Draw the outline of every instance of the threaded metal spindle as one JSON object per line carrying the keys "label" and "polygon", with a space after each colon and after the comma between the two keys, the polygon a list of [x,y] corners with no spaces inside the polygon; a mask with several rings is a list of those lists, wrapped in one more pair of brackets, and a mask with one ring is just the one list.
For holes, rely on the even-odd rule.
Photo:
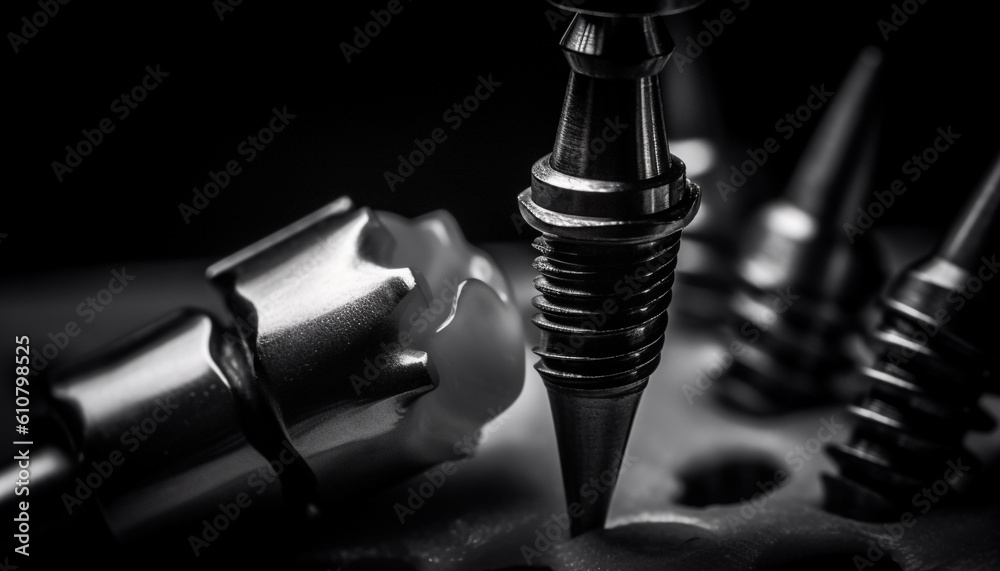
{"label": "threaded metal spindle", "polygon": [[[965,490],[972,482],[964,473],[975,470],[978,462],[962,444],[967,431],[992,429],[994,421],[976,405],[985,391],[997,389],[996,374],[1000,367],[996,349],[1000,344],[1000,333],[992,325],[1000,314],[997,280],[997,216],[1000,211],[1000,157],[954,224],[943,244],[933,256],[913,265],[900,275],[882,303],[883,318],[869,340],[877,361],[862,371],[872,386],[860,404],[848,408],[856,426],[849,442],[829,447],[828,453],[840,467],[840,477],[825,475],[826,507],[830,511],[861,519],[891,519],[912,506],[913,498],[932,483],[944,479],[950,487]],[[935,488],[935,502],[962,496],[953,492],[945,496]]]}
{"label": "threaded metal spindle", "polygon": [[674,47],[662,15],[695,6],[700,0],[659,0],[652,2],[566,8],[577,12],[560,44],[572,69],[552,153],[535,162],[530,188],[518,195],[519,208],[526,221],[543,235],[533,243],[542,254],[533,265],[541,274],[534,282],[540,294],[532,302],[540,312],[532,319],[541,332],[536,367],[547,388],[555,426],[572,536],[603,526],[614,487],[595,498],[586,493],[594,479],[616,479],[642,392],[660,360],[681,230],[693,219],[700,202],[700,189],[686,178],[685,164],[670,153],[662,114],[660,74]]}
{"label": "threaded metal spindle", "polygon": [[538,370],[543,374],[573,384],[586,384],[594,387],[621,386],[649,376],[658,365],[666,326],[680,236],[679,232],[668,237],[639,244],[622,245],[573,243],[545,237],[535,238],[534,247],[544,254],[535,260],[534,266],[541,274],[533,283],[541,294],[533,299],[533,304],[541,313],[534,315],[533,322],[542,332],[540,345],[535,351],[541,358]]}
{"label": "threaded metal spindle", "polygon": [[975,468],[976,460],[963,446],[964,435],[971,430],[989,430],[995,424],[977,404],[990,378],[990,369],[986,359],[965,353],[940,336],[929,338],[920,323],[899,310],[886,307],[886,316],[871,340],[880,357],[874,366],[863,369],[863,375],[874,384],[860,405],[852,405],[847,410],[857,425],[849,444],[832,446],[828,452],[841,468],[841,476],[880,494],[888,501],[880,507],[848,504],[834,509],[864,519],[892,517],[895,506],[905,507],[925,485],[941,478],[949,468],[948,461]]}

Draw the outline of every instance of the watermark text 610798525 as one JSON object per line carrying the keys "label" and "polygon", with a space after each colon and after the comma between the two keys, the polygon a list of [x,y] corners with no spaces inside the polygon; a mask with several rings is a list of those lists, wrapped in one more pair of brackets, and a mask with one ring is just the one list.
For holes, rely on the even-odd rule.
{"label": "watermark text 610798525", "polygon": [[17,517],[14,518],[16,532],[13,537],[19,544],[14,551],[25,557],[30,556],[30,518],[29,513],[30,503],[27,499],[30,493],[30,447],[33,442],[28,439],[30,419],[30,382],[28,376],[30,369],[28,364],[30,360],[30,340],[28,336],[16,336],[14,349],[15,373],[14,402],[15,406],[15,437],[13,444],[18,453],[14,458],[17,463],[17,478],[15,482],[14,493],[19,499],[16,506]]}

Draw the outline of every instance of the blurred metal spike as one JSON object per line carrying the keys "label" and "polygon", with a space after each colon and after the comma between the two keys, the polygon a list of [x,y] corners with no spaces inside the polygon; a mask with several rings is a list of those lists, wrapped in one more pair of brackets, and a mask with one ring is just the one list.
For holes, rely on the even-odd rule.
{"label": "blurred metal spike", "polygon": [[717,396],[735,408],[758,414],[772,414],[842,398],[837,381],[851,373],[857,357],[852,355],[848,343],[858,333],[860,312],[882,282],[883,273],[871,240],[847,240],[841,226],[867,195],[874,167],[880,123],[882,55],[875,47],[862,51],[818,127],[790,181],[784,197],[769,202],[760,209],[744,234],[736,268],[740,283],[730,302],[732,339],[745,346],[721,383]]}
{"label": "blurred metal spike", "polygon": [[997,233],[998,224],[996,220],[1000,209],[1000,155],[994,161],[989,171],[979,184],[972,200],[968,201],[950,229],[946,239],[939,250],[938,256],[966,270],[974,270],[980,263],[980,257],[996,253],[989,251],[991,247],[995,250],[998,246]]}
{"label": "blurred metal spike", "polygon": [[[913,496],[950,472],[949,489],[969,490],[973,480],[962,472],[977,468],[977,461],[963,444],[966,433],[993,429],[996,423],[977,405],[983,392],[997,389],[996,373],[1000,365],[995,349],[1000,343],[1000,333],[994,325],[1000,311],[997,280],[985,279],[984,270],[996,275],[996,235],[1000,219],[1000,156],[958,216],[935,254],[914,263],[899,274],[882,302],[882,319],[868,341],[878,358],[861,372],[871,381],[871,388],[859,404],[848,409],[857,424],[849,441],[826,449],[839,468],[839,475],[824,475],[826,510],[862,520],[891,520],[910,507]],[[944,499],[950,502],[962,494],[951,493]]]}
{"label": "blurred metal spike", "polygon": [[805,212],[823,221],[845,210],[849,212],[858,204],[867,187],[861,189],[857,195],[844,195],[845,181],[856,174],[857,164],[869,151],[864,143],[872,137],[872,126],[878,119],[881,108],[882,88],[879,74],[883,58],[881,50],[869,46],[861,52],[839,91],[832,99],[829,107],[806,148],[787,186],[788,200]]}

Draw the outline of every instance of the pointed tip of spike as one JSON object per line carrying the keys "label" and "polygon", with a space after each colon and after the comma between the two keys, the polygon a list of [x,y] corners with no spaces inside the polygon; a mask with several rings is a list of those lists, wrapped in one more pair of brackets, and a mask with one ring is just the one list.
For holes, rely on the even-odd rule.
{"label": "pointed tip of spike", "polygon": [[[883,51],[877,47],[868,46],[859,53],[846,77],[834,94],[828,95],[821,83],[819,90],[814,86],[813,93],[806,102],[808,108],[818,112],[824,104],[829,108],[823,112],[822,117],[799,162],[788,185],[788,193],[791,201],[802,209],[820,218],[826,218],[826,214],[836,214],[845,200],[844,194],[845,180],[853,175],[868,178],[873,165],[866,165],[867,172],[855,173],[865,161],[865,156],[876,150],[868,143],[879,131],[878,116],[882,101],[882,77]],[[851,196],[847,200],[853,206],[855,196]],[[866,189],[866,185],[860,185],[860,193]]]}
{"label": "pointed tip of spike", "polygon": [[981,257],[993,253],[986,250],[995,247],[1000,225],[997,219],[1000,214],[1000,156],[997,156],[953,223],[946,236],[938,255],[960,267],[972,270],[978,265]]}
{"label": "pointed tip of spike", "polygon": [[881,64],[883,57],[883,52],[878,46],[870,45],[862,49],[857,60],[867,66],[874,67]]}
{"label": "pointed tip of spike", "polygon": [[625,454],[631,428],[647,379],[620,388],[594,391],[569,389],[547,383],[549,397],[557,438],[571,535],[575,537],[591,530],[603,528],[620,470],[628,465]]}

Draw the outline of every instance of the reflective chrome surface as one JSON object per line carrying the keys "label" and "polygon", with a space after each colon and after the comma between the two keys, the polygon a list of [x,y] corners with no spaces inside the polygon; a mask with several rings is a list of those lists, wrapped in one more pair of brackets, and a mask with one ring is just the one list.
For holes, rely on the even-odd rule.
{"label": "reflective chrome surface", "polygon": [[156,322],[62,379],[53,391],[79,459],[78,475],[86,479],[93,462],[113,470],[94,491],[111,530],[122,539],[141,538],[159,530],[212,518],[220,507],[246,494],[258,513],[274,507],[339,506],[436,463],[469,455],[477,442],[468,437],[517,398],[523,382],[522,333],[505,276],[490,258],[466,242],[455,220],[441,211],[414,221],[353,206],[345,197],[212,266],[207,273],[227,295],[233,322],[223,327],[205,314],[190,310]]}
{"label": "reflective chrome surface", "polygon": [[[658,2],[604,5],[586,3],[569,9],[577,11],[560,43],[571,70],[552,153],[534,164],[531,186],[516,198],[523,218],[542,235],[533,243],[540,254],[533,265],[541,274],[534,283],[540,294],[531,302],[540,312],[531,320],[541,330],[536,368],[548,388],[572,533],[576,535],[603,526],[642,392],[659,364],[682,229],[693,219],[701,200],[700,188],[687,179],[684,163],[670,153],[663,115],[660,76],[674,47],[662,15],[697,3]],[[593,499],[587,492],[590,481],[610,478],[609,490]]]}

